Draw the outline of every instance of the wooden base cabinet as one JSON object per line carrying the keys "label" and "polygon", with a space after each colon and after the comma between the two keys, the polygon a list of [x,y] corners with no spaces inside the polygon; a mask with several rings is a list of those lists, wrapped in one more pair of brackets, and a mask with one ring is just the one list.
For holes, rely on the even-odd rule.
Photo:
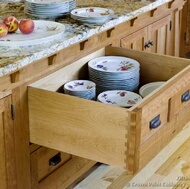
{"label": "wooden base cabinet", "polygon": [[[131,49],[157,53],[162,54],[176,56],[180,56],[182,51],[180,47],[181,47],[185,40],[184,37],[185,34],[184,29],[185,28],[184,21],[185,23],[183,12],[183,7],[186,3],[186,1],[172,1],[170,2],[150,11],[149,13],[142,14],[129,22],[126,28],[126,35],[122,36],[118,45],[117,41],[114,45]],[[133,30],[134,27],[137,30]]]}
{"label": "wooden base cabinet", "polygon": [[190,1],[188,0],[187,1],[184,6],[182,10],[181,11],[182,15],[181,18],[182,22],[182,26],[179,28],[182,28],[181,35],[181,42],[180,55],[181,57],[185,57],[190,58]]}
{"label": "wooden base cabinet", "polygon": [[0,99],[0,188],[3,189],[14,189],[17,187],[15,170],[16,170],[14,151],[14,142],[13,123],[11,113],[11,95],[7,96],[7,97]]}
{"label": "wooden base cabinet", "polygon": [[[181,96],[188,95],[189,85],[188,60],[178,59],[166,56],[152,54],[152,52],[178,56],[181,49],[180,45],[184,38],[184,28],[182,10],[185,0],[171,0],[171,1],[109,29],[51,55],[1,77],[0,82],[0,91],[9,95],[4,98],[0,97],[1,122],[0,145],[0,165],[0,188],[7,189],[62,189],[67,187],[92,167],[97,161],[124,167],[132,173],[136,172],[149,162],[151,158],[163,148],[168,142],[189,120],[189,101],[181,102]],[[75,79],[88,79],[87,68],[87,63],[90,59],[107,54],[130,56],[141,62],[141,85],[153,81],[162,80],[167,82],[154,93],[132,108],[126,109],[118,107],[113,107],[93,101],[87,101],[62,94],[62,88],[65,82]],[[49,167],[48,163],[58,152],[72,158],[54,167]],[[150,121],[159,116],[162,125],[155,129],[149,129]],[[104,47],[109,45],[127,48],[127,49]],[[150,42],[150,47],[145,49],[145,44]],[[145,52],[132,51],[128,49],[140,50]]]}
{"label": "wooden base cabinet", "polygon": [[169,15],[157,21],[133,33],[121,39],[121,47],[123,47],[136,50],[140,50],[148,52],[153,52],[161,54],[172,54],[169,52],[171,49],[171,16]]}
{"label": "wooden base cabinet", "polygon": [[[190,112],[190,96],[189,92],[190,88],[190,62],[189,60],[126,49],[122,48],[106,47],[87,56],[75,62],[71,62],[71,64],[28,86],[29,119],[30,137],[30,142],[43,146],[85,158],[104,163],[123,167],[133,173],[139,171],[183,128],[190,119],[188,115]],[[63,94],[63,85],[67,82],[74,79],[88,79],[87,62],[96,57],[104,55],[116,55],[129,57],[137,60],[140,64],[140,85],[155,81],[165,81],[164,85],[150,95],[134,106],[128,109],[108,105],[95,101],[91,101]]]}

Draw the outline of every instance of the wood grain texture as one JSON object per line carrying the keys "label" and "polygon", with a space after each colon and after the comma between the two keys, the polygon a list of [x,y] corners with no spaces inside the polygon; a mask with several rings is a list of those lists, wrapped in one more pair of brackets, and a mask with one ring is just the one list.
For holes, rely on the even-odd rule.
{"label": "wood grain texture", "polygon": [[44,89],[50,91],[56,91],[60,90],[63,91],[63,88],[62,88],[65,83],[71,80],[78,79],[88,79],[88,71],[87,62],[95,57],[103,56],[105,53],[105,48],[103,48],[79,59],[78,60],[73,62],[69,65],[68,65],[61,69],[53,73],[46,76],[45,79],[43,78],[31,84],[34,87],[41,88],[39,89]]}
{"label": "wood grain texture", "polygon": [[17,181],[18,187],[20,189],[25,189],[27,185],[30,189],[31,185],[30,170],[30,157],[29,138],[28,117],[28,112],[27,107],[28,109],[26,90],[27,89],[25,85],[21,85],[23,86],[18,87],[13,90],[12,97],[12,102],[14,106],[15,116],[13,130],[14,128],[14,142],[15,164],[17,167],[15,172],[16,172]]}
{"label": "wood grain texture", "polygon": [[[71,155],[69,154],[68,154],[54,150],[43,147],[42,147],[35,152],[38,166],[38,180],[39,182],[49,175],[54,171],[60,167],[62,165],[71,159]],[[61,160],[57,165],[53,166],[49,165],[49,160],[55,156],[56,154],[60,153],[60,156]]]}
{"label": "wood grain texture", "polygon": [[[172,55],[172,53],[170,49],[172,49],[171,36],[172,32],[171,34],[170,27],[171,15],[167,15],[167,16],[155,22],[148,27],[148,33],[149,37],[148,39],[154,43],[149,49],[149,52],[153,52],[161,54]],[[162,43],[159,42],[162,41]],[[178,38],[177,36],[176,38]]]}
{"label": "wood grain texture", "polygon": [[6,160],[6,167],[7,177],[8,189],[15,189],[17,186],[18,188],[18,183],[16,175],[16,159],[15,155],[14,136],[14,126],[13,121],[11,115],[11,104],[12,102],[11,95],[7,97],[6,96],[4,103],[5,108],[4,117],[4,130],[5,142]]}
{"label": "wood grain texture", "polygon": [[[174,27],[172,27],[171,54],[174,55],[174,48],[176,48],[175,54],[177,54],[179,50],[178,37],[180,24],[178,24],[179,19],[181,20],[180,13],[180,8],[185,1],[181,0],[177,0],[170,3],[166,3],[161,6],[154,12],[150,11],[146,13],[139,15],[137,19],[134,20],[133,27],[130,26],[131,21],[119,24],[110,34],[106,31],[93,36],[85,43],[82,42],[64,49],[54,54],[27,65],[20,69],[19,70],[19,75],[17,75],[16,71],[1,77],[0,82],[0,98],[4,98],[7,94],[11,94],[13,88],[13,104],[15,105],[16,115],[16,119],[14,122],[14,130],[10,124],[10,112],[8,107],[9,116],[8,117],[8,126],[4,134],[5,139],[7,140],[7,151],[11,160],[9,162],[12,169],[8,169],[13,176],[17,177],[19,189],[23,189],[30,188],[31,183],[30,178],[30,152],[34,152],[37,146],[30,148],[28,125],[28,113],[26,89],[27,85],[36,80],[40,79],[45,76],[60,69],[65,66],[70,64],[79,59],[98,49],[111,44],[115,44],[119,46],[120,42],[120,39],[134,32],[154,23],[154,22],[163,18],[169,14],[172,15],[172,22]],[[175,65],[173,69],[165,69],[165,71],[158,69],[152,72],[149,68],[152,64],[144,64],[148,67],[144,71],[145,75],[152,73],[151,78],[143,77],[143,83],[162,78],[167,79],[174,76],[178,68],[183,68],[183,64],[179,64],[173,59],[171,66],[175,61]],[[49,90],[53,86],[56,90],[61,88],[60,82],[65,82],[75,78],[82,77],[87,73],[78,71],[78,67],[70,71],[69,71],[72,66],[65,69],[67,73],[72,75],[70,77],[64,74],[63,78],[55,76],[59,82],[54,85],[48,86]],[[159,31],[155,28],[155,33],[159,32],[159,37],[165,34],[167,25]],[[122,146],[129,147],[126,140],[123,139]],[[133,148],[133,153],[139,154],[138,153],[137,149],[134,143]],[[62,174],[61,170],[56,176],[50,178],[60,178]],[[77,64],[82,65],[86,64],[87,59],[83,59],[85,62],[77,62]],[[9,179],[14,186],[15,180],[10,175]],[[122,161],[126,163],[126,148],[123,156],[124,160]],[[124,131],[126,139],[128,135],[128,127]],[[145,134],[149,137],[151,137],[153,133],[149,134],[146,129]],[[140,142],[140,137],[135,139],[137,144]],[[53,187],[54,179],[50,179],[49,184],[50,182]],[[180,110],[180,104],[176,106],[177,111]],[[157,61],[163,62],[165,60],[161,58]],[[139,127],[134,126],[134,129],[140,129],[140,122]],[[141,104],[145,106],[147,102],[145,101]],[[138,134],[142,134],[140,130],[137,130]],[[143,108],[144,113],[149,111],[144,109]],[[156,60],[155,56],[149,59],[153,59]],[[15,155],[16,163],[13,161]],[[14,171],[14,165],[16,165],[16,170]],[[155,98],[154,94],[150,99]],[[163,47],[164,43],[162,43],[160,47]],[[84,49],[80,48],[84,44]],[[162,73],[160,78],[158,73]],[[170,114],[175,115],[170,110]],[[165,40],[163,36],[161,40]],[[155,65],[159,67],[159,63]],[[104,111],[108,111],[106,107]],[[162,110],[163,114],[166,111]],[[70,132],[73,129],[69,128]],[[113,142],[111,137],[110,141]],[[139,55],[143,57],[143,54]],[[184,85],[186,85],[187,79]],[[148,116],[145,118],[148,120]],[[122,132],[122,138],[124,135]],[[97,141],[101,143],[103,141]],[[38,188],[38,182],[36,186]],[[138,120],[139,123],[141,119]],[[141,109],[136,112],[140,111]]]}
{"label": "wood grain texture", "polygon": [[53,166],[49,165],[49,160],[57,154],[59,153],[58,151],[50,149],[43,147],[41,147],[38,149],[30,155],[31,171],[31,181],[32,189],[38,188],[39,183],[43,180],[45,179],[55,171],[65,164],[66,163],[71,159],[71,155],[69,154],[64,153],[60,153],[61,160],[57,165]]}
{"label": "wood grain texture", "polygon": [[[32,84],[28,87],[29,103],[30,138],[31,142],[51,148],[105,163],[124,167],[134,173],[146,165],[182,128],[189,120],[189,116],[180,113],[176,118],[176,114],[185,108],[189,108],[189,102],[186,102],[179,106],[173,105],[174,99],[180,100],[182,94],[190,88],[190,64],[189,60],[179,59],[172,57],[121,48],[110,47],[105,48],[93,53],[46,77]],[[140,62],[141,74],[141,83],[155,81],[167,81],[164,85],[145,98],[139,103],[128,109],[110,106],[96,102],[83,99],[59,93],[58,92],[69,79],[76,79],[81,74],[87,77],[86,66],[88,60],[101,55],[105,52],[106,55],[113,55],[124,56],[136,59]],[[162,124],[156,129],[150,129],[150,121],[159,115]],[[175,122],[180,126],[177,128]],[[169,109],[171,108],[175,109],[175,111]],[[178,120],[184,120],[179,123]],[[160,134],[164,131],[164,135]],[[151,151],[151,154],[147,154]]]}
{"label": "wood grain texture", "polygon": [[2,182],[0,182],[0,188],[11,189],[15,189],[17,186],[17,182],[16,173],[15,175],[16,169],[14,147],[14,137],[13,122],[11,116],[11,97],[10,95],[0,100],[0,108],[1,116],[0,120],[1,130],[1,138],[0,136],[1,144],[0,150],[1,152],[1,159],[0,164],[1,169],[0,173],[2,180]]}
{"label": "wood grain texture", "polygon": [[93,166],[94,166],[96,162],[85,159],[78,157],[73,156],[73,158],[66,163],[48,177],[40,182],[38,186],[38,189],[63,189],[69,187],[73,182],[79,178]]}
{"label": "wood grain texture", "polygon": [[30,87],[28,88],[29,94],[30,134],[31,142],[62,151],[83,157],[102,162],[114,164],[125,167],[126,151],[126,135],[128,125],[127,118],[129,116],[129,112],[125,109],[117,107],[113,107],[92,101],[78,98],[49,91],[46,91]]}
{"label": "wood grain texture", "polygon": [[[30,108],[30,114],[34,118],[30,119],[31,131],[31,141],[40,145],[43,139],[43,145],[52,148],[60,150],[66,150],[67,153],[71,153],[97,161],[102,161],[106,163],[111,162],[109,163],[126,167],[127,136],[128,122],[129,112],[125,109],[116,107],[112,107],[99,103],[57,93],[54,91],[62,91],[60,88],[68,81],[79,78],[88,77],[87,68],[87,62],[94,57],[102,56],[106,49],[101,49],[93,53],[54,73],[32,84],[28,89],[29,93],[34,93],[29,96],[29,102],[34,104]],[[54,144],[47,141],[43,136],[41,141],[40,136],[43,132],[50,135],[48,140],[54,140]],[[31,127],[34,127],[42,127],[37,129],[42,131],[39,137],[35,137],[37,130]],[[56,142],[52,136],[52,132],[57,136]],[[46,106],[40,108],[40,112],[35,111],[43,104]],[[47,114],[51,115],[47,117],[46,109],[53,111]],[[44,103],[40,100],[41,96],[44,96]],[[44,115],[38,115],[44,109]],[[37,118],[41,118],[40,124],[35,125],[40,120]],[[49,128],[45,125],[49,122]],[[36,89],[33,87],[39,88],[44,90]],[[36,103],[37,102],[41,103],[38,106]],[[55,111],[57,115],[54,117]],[[56,130],[50,132],[51,129]],[[42,121],[44,118],[46,121]],[[51,119],[48,122],[47,119]],[[43,122],[44,126],[41,126]],[[62,137],[60,133],[63,133]],[[59,118],[57,117],[59,113]]]}
{"label": "wood grain texture", "polygon": [[[159,152],[157,156],[156,156],[139,172],[134,175],[129,175],[127,171],[119,170],[112,166],[108,166],[103,164],[82,181],[75,186],[74,189],[98,189],[96,188],[103,189],[107,188],[110,189],[126,189],[130,188],[141,189],[153,188],[186,189],[189,187],[189,179],[188,179],[190,175],[189,162],[190,148],[189,144],[190,140],[190,123],[188,123],[178,135]],[[93,185],[90,183],[94,183]]]}
{"label": "wood grain texture", "polygon": [[5,144],[4,127],[4,109],[5,111],[4,104],[4,100],[1,99],[0,102],[0,155],[1,153],[0,160],[0,168],[1,166],[0,173],[1,182],[0,184],[0,188],[7,189],[8,189],[7,182],[6,164],[6,159]]}
{"label": "wood grain texture", "polygon": [[169,143],[170,140],[176,136],[176,134],[180,132],[184,126],[185,125],[189,122],[189,116],[188,116],[190,113],[190,108],[189,104],[187,108],[180,111],[180,113],[174,117],[174,119],[166,125],[162,127],[153,135],[145,142],[139,147],[139,151],[140,163],[139,167],[144,167],[155,155],[156,154],[165,147],[165,145]]}
{"label": "wood grain texture", "polygon": [[[131,34],[121,39],[121,47],[124,47],[130,49],[139,50],[149,52],[153,52],[161,54],[166,54],[171,55],[172,53],[168,50],[171,49],[171,33],[169,30],[169,28],[171,17],[172,16],[168,15],[167,16],[161,19],[156,21],[149,25],[139,30],[138,30]],[[149,42],[153,42],[153,44],[148,47],[146,46]],[[162,43],[159,42],[162,41]]]}

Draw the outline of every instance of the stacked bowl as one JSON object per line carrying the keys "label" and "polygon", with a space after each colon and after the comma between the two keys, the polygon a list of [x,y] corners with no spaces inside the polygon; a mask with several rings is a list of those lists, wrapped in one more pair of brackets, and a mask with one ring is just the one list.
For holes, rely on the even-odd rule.
{"label": "stacked bowl", "polygon": [[154,82],[148,83],[144,85],[139,89],[139,93],[143,98],[147,96],[155,90],[161,86],[166,82],[163,81],[156,81],[158,82]]}
{"label": "stacked bowl", "polygon": [[88,63],[88,65],[89,79],[95,83],[96,83],[96,89],[97,95],[102,92],[109,90],[120,90],[135,91],[138,89],[139,83],[140,71],[140,67],[139,62],[133,59],[125,57],[117,56],[102,56],[104,57],[100,57],[90,60]]}
{"label": "stacked bowl", "polygon": [[94,100],[96,97],[96,84],[94,82],[86,80],[72,80],[74,81],[67,82],[64,86],[64,93],[70,95],[75,96],[86,99],[90,100]]}

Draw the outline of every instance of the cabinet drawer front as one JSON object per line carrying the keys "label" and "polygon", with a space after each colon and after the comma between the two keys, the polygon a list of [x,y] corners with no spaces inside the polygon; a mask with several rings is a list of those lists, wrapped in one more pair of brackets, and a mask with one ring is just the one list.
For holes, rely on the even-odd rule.
{"label": "cabinet drawer front", "polygon": [[[37,172],[37,175],[38,179],[37,179],[39,182],[50,174],[54,171],[59,167],[71,159],[71,156],[72,155],[61,152],[47,148],[43,147],[38,148],[36,151],[31,154],[31,163],[34,169],[35,168],[36,168],[35,172]],[[34,164],[35,162],[35,166]]]}
{"label": "cabinet drawer front", "polygon": [[156,129],[151,129],[150,126],[150,121],[154,118],[159,115],[160,117],[160,122],[161,122],[158,128],[157,129],[161,128],[163,126],[167,127],[167,122],[171,122],[174,117],[178,115],[179,112],[183,109],[188,108],[187,106],[189,105],[190,101],[190,92],[189,94],[190,86],[190,71],[189,67],[187,67],[174,77],[170,79],[170,82],[165,84],[161,89],[156,92],[147,100],[143,103],[142,103],[137,107],[142,109],[142,120],[141,139],[142,143],[146,141],[149,136],[153,135],[156,131]]}
{"label": "cabinet drawer front", "polygon": [[[109,48],[107,53],[111,54],[114,53],[118,55],[124,55],[137,60],[142,64],[140,64],[141,74],[141,82],[142,84],[154,81],[167,81],[161,88],[156,90],[149,95],[140,103],[135,107],[132,108],[133,111],[141,110],[141,119],[139,124],[141,132],[139,140],[141,145],[142,144],[155,134],[159,129],[163,127],[167,127],[167,123],[171,121],[174,116],[189,103],[189,101],[181,102],[181,96],[189,90],[190,82],[190,61],[185,59],[177,58],[169,56],[163,56],[161,55],[129,50],[121,49],[116,52],[113,48]],[[150,127],[150,122],[159,116],[160,124],[158,128],[152,129]]]}
{"label": "cabinet drawer front", "polygon": [[141,143],[145,142],[150,136],[157,132],[157,130],[164,126],[167,123],[168,119],[169,104],[169,100],[165,99],[163,99],[159,100],[159,96],[158,99],[155,99],[150,102],[145,106],[141,108],[142,112],[141,129],[141,138],[140,136]]}
{"label": "cabinet drawer front", "polygon": [[40,182],[36,187],[36,188],[41,189],[56,189],[61,188],[59,189],[71,188],[71,184],[72,184],[83,179],[86,172],[90,171],[90,169],[97,163],[95,162],[87,159],[79,158],[81,157],[72,156],[72,158],[64,164],[57,169],[57,170],[52,173],[47,177]]}
{"label": "cabinet drawer front", "polygon": [[[33,143],[89,159],[109,164],[121,166],[126,168],[133,172],[135,172],[144,165],[170,141],[168,140],[160,140],[161,144],[157,142],[156,135],[160,134],[160,130],[167,129],[168,123],[171,129],[162,136],[166,139],[170,136],[173,131],[171,123],[175,114],[171,111],[173,99],[179,93],[187,90],[186,85],[190,80],[190,61],[173,57],[148,53],[121,48],[107,47],[103,50],[100,50],[93,53],[46,77],[28,86],[29,117],[30,133],[30,139]],[[127,109],[104,104],[99,102],[88,100],[67,95],[61,94],[60,90],[67,81],[78,78],[80,80],[79,74],[88,72],[83,70],[86,66],[88,61],[94,58],[103,55],[107,55],[124,56],[135,59],[140,62],[140,79],[141,85],[149,82],[158,81],[166,81],[165,84],[146,97],[140,102],[131,108]],[[143,154],[146,154],[143,145],[147,144],[149,140],[153,141],[153,145],[147,146],[155,149],[151,155],[144,160]],[[174,112],[178,111],[180,106],[177,105]],[[181,105],[180,107],[183,111],[185,105]],[[150,124],[153,125],[154,128],[150,128]],[[190,118],[186,117],[186,121]]]}
{"label": "cabinet drawer front", "polygon": [[170,105],[171,103],[170,115],[169,119],[171,119],[175,116],[177,116],[177,114],[183,109],[187,107],[185,106],[188,106],[190,102],[190,85],[189,81],[184,79],[183,81],[183,85],[181,85],[181,90],[178,91],[171,99]]}

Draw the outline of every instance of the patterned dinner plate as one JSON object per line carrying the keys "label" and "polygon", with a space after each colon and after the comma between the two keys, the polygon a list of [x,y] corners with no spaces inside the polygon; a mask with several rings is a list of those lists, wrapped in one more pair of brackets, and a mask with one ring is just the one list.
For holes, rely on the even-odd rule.
{"label": "patterned dinner plate", "polygon": [[91,60],[91,61],[88,62],[88,66],[92,69],[97,70],[103,72],[110,72],[114,73],[127,72],[132,72],[137,69],[139,68],[139,62],[133,59],[127,57],[115,56],[102,56],[104,57],[99,57]]}
{"label": "patterned dinner plate", "polygon": [[143,99],[142,98],[139,94],[130,91],[122,90],[109,90],[111,91],[106,91],[99,94],[97,98],[97,100],[103,103],[108,104],[115,106],[126,107],[130,107],[134,105]]}

